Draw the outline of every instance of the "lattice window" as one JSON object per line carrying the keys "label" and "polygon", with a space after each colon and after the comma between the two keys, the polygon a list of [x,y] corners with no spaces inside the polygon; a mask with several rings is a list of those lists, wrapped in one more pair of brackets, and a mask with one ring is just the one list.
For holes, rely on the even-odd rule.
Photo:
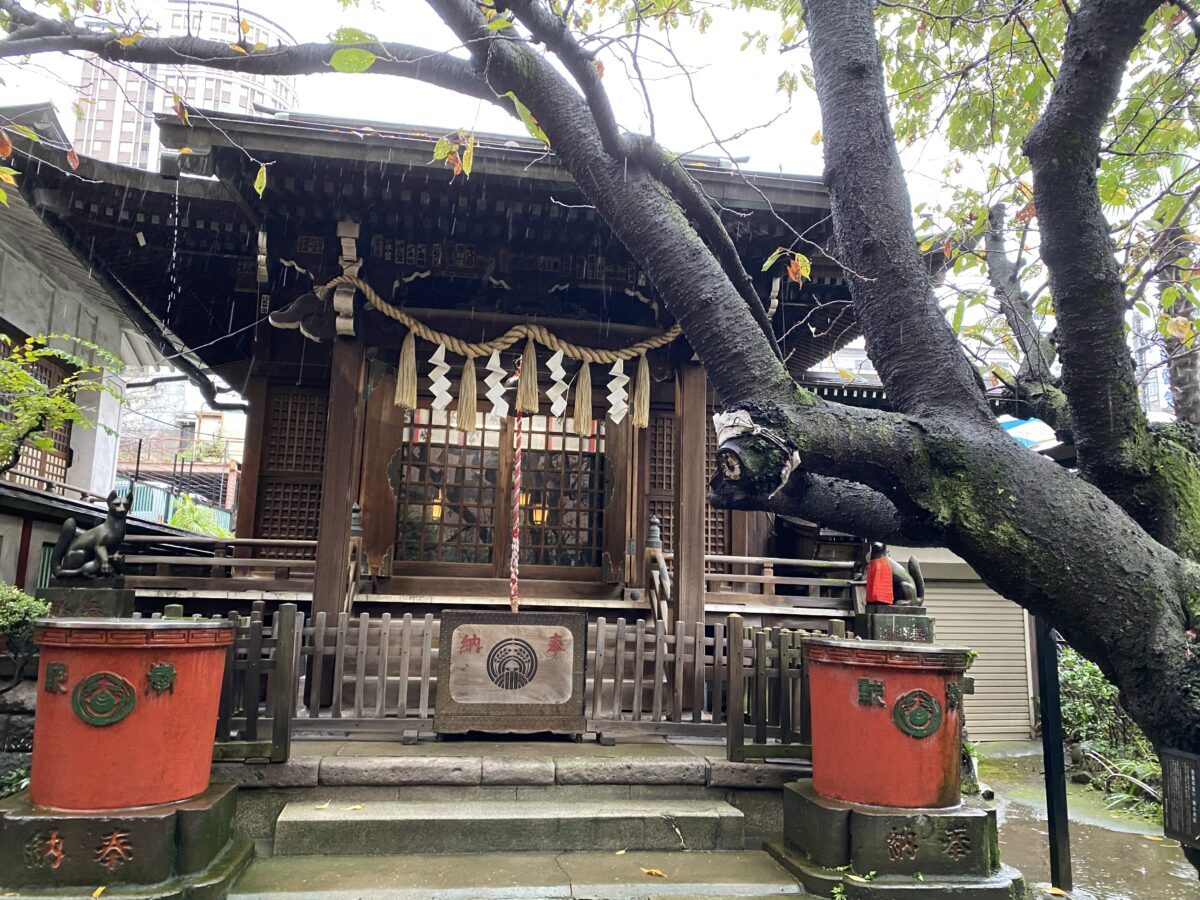
{"label": "lattice window", "polygon": [[[61,482],[65,480],[70,453],[71,423],[67,422],[61,427],[43,432],[42,435],[50,439],[53,446],[43,450],[27,444],[21,449],[20,457],[16,465],[5,473],[5,480],[43,490],[51,489],[46,479]],[[31,371],[35,378],[51,389],[62,384],[68,373],[65,368],[51,359],[42,359],[33,364]],[[7,356],[11,351],[7,345],[0,343],[0,354]]]}
{"label": "lattice window", "polygon": [[501,441],[505,433],[502,422],[477,413],[477,430],[469,435],[451,427],[453,416],[450,412],[421,409],[407,413],[400,454],[396,554],[397,560],[472,563],[490,563],[493,559],[498,504],[500,500]]}
{"label": "lattice window", "polygon": [[604,546],[603,518],[604,496],[604,446],[603,423],[592,422],[591,437],[581,438],[573,432],[572,419],[535,415],[525,420],[525,449],[523,453],[521,559],[522,564],[579,567],[600,567]]}
{"label": "lattice window", "polygon": [[[673,533],[675,502],[675,421],[672,413],[658,412],[652,414],[648,430],[649,453],[648,466],[648,514],[660,519],[664,550],[674,550]],[[705,528],[705,554],[729,554],[729,512],[706,505]],[[715,431],[710,421],[706,431],[705,474],[710,474],[715,468],[717,445]],[[712,569],[721,568],[713,564]]]}
{"label": "lattice window", "polygon": [[[269,391],[263,442],[263,460],[256,513],[255,537],[316,540],[319,525],[322,493],[321,482],[326,440],[327,416],[327,395],[319,390],[273,386]],[[311,551],[275,547],[268,555],[281,558],[312,556]]]}
{"label": "lattice window", "polygon": [[[318,481],[313,483],[274,481],[264,484],[260,497],[259,508],[260,525],[256,537],[313,540],[317,538],[321,497],[321,485]],[[280,552],[271,555],[286,555]]]}
{"label": "lattice window", "polygon": [[267,423],[269,439],[266,443],[265,467],[270,470],[314,473],[319,474],[323,467],[325,447],[325,434],[327,423],[327,396],[321,392],[305,390],[273,390],[270,395]]}

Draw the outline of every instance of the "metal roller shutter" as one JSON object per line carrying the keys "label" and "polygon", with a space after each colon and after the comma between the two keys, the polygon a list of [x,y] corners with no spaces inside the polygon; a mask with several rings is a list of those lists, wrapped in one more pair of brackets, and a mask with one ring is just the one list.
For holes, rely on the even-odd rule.
{"label": "metal roller shutter", "polygon": [[976,581],[928,580],[926,605],[936,620],[936,637],[939,644],[965,646],[976,650],[978,655],[969,673],[975,679],[975,695],[964,698],[969,736],[975,741],[1022,740],[1031,738],[1033,726],[1032,681],[1030,667],[1030,651],[1025,613],[1020,607]]}

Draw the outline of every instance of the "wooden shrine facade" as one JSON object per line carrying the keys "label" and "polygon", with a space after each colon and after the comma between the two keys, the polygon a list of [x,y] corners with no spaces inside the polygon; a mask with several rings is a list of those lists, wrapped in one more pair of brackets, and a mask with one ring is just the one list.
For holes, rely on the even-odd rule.
{"label": "wooden shrine facade", "polygon": [[[167,354],[181,353],[195,379],[228,384],[246,399],[248,419],[236,519],[236,536],[261,542],[252,554],[276,569],[282,560],[311,575],[312,611],[342,612],[353,558],[358,599],[432,603],[507,598],[515,419],[492,416],[486,357],[476,358],[474,431],[457,428],[464,355],[446,352],[449,389],[437,385],[433,342],[416,341],[416,409],[396,405],[409,330],[347,285],[307,300],[315,288],[343,274],[360,278],[390,307],[459,342],[492,342],[515,325],[536,323],[560,341],[606,353],[669,333],[674,322],[631,257],[544,148],[529,141],[479,135],[469,179],[429,160],[442,131],[284,116],[267,119],[192,111],[189,125],[161,116],[162,176],[83,159],[77,177],[60,165],[62,151],[46,143],[21,145],[31,162],[21,181],[25,197]],[[591,364],[590,420],[576,427],[574,413],[582,363],[568,356],[564,363],[573,403],[555,411],[546,346],[536,350],[538,412],[523,416],[520,563],[524,596],[535,605],[637,602],[650,517],[661,519],[664,548],[673,555],[676,613],[684,622],[703,619],[706,556],[766,554],[771,528],[762,515],[709,510],[704,500],[715,447],[710,412],[718,404],[683,337],[647,351],[649,416],[644,429],[610,416],[610,366]],[[740,173],[697,158],[687,168],[714,201],[731,212],[724,217],[799,375],[856,335],[845,288],[828,260],[814,259],[814,279],[799,287],[761,265],[799,232],[820,243],[829,206],[818,179]],[[513,381],[523,341],[497,352],[506,381]],[[268,174],[260,197],[254,185],[262,165]],[[632,392],[637,359],[624,364]]]}

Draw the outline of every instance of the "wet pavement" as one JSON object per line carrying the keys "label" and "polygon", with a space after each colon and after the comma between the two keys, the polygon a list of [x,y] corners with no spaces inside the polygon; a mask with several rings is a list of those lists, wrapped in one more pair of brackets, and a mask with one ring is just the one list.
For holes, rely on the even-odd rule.
{"label": "wet pavement", "polygon": [[[1175,841],[1164,839],[1161,827],[1137,817],[1106,809],[1104,795],[1085,786],[1068,784],[1072,868],[1075,887],[1070,896],[1076,900],[1200,900],[1200,881]],[[1049,885],[1048,828],[1039,744],[992,750],[986,744],[980,748],[987,757],[980,764],[981,779],[996,792],[1002,861],[1021,870],[1031,887]]]}

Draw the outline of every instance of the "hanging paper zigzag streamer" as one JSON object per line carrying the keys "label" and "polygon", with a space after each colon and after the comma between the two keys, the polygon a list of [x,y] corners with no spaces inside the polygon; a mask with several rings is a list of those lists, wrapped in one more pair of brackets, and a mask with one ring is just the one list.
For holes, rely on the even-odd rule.
{"label": "hanging paper zigzag streamer", "polygon": [[432,366],[430,374],[431,388],[434,398],[431,403],[431,408],[436,411],[446,410],[452,399],[450,391],[451,382],[447,376],[451,368],[445,361],[446,347],[439,344],[429,359]]}
{"label": "hanging paper zigzag streamer", "polygon": [[609,416],[613,422],[618,424],[623,420],[629,409],[628,402],[628,394],[626,388],[630,380],[624,373],[624,367],[622,361],[616,361],[609,371],[611,376],[608,387]]}
{"label": "hanging paper zigzag streamer", "polygon": [[506,418],[509,413],[509,405],[505,396],[507,389],[504,384],[506,373],[500,361],[500,354],[498,350],[494,350],[485,366],[489,374],[484,380],[488,388],[486,395],[492,405],[490,414],[498,418]]}
{"label": "hanging paper zigzag streamer", "polygon": [[560,349],[549,358],[546,364],[552,380],[552,385],[546,390],[546,394],[550,401],[551,416],[562,417],[566,411],[567,405],[566,395],[568,390],[568,386],[565,378],[566,372],[562,364],[564,356],[564,352]]}

